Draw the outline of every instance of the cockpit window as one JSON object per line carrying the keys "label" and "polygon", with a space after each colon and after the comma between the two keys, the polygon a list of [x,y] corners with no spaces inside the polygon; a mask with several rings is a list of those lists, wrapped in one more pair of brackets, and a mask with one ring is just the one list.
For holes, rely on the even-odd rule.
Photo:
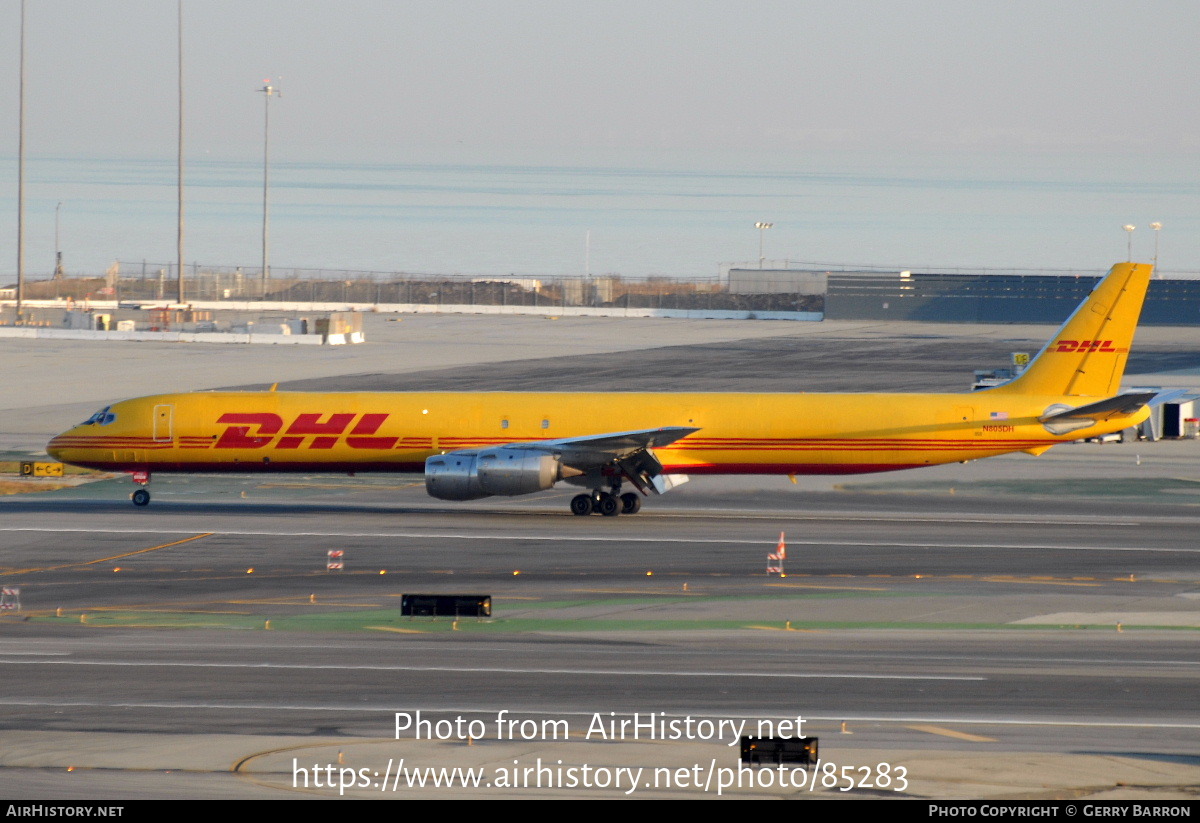
{"label": "cockpit window", "polygon": [[107,425],[115,421],[116,415],[111,412],[111,406],[106,406],[84,421],[83,425]]}

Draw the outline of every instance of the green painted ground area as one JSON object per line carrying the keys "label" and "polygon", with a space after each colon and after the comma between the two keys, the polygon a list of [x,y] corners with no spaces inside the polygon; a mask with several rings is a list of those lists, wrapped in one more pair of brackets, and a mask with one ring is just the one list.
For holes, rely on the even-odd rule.
{"label": "green painted ground area", "polygon": [[[881,629],[898,630],[1009,630],[1013,631],[1078,630],[1114,631],[1112,624],[1036,624],[875,621],[745,620],[639,619],[613,618],[575,619],[533,618],[494,618],[490,619],[414,618],[403,617],[396,609],[271,617],[247,615],[110,611],[88,614],[82,625],[94,628],[127,628],[206,629],[256,631],[345,632],[443,633],[448,632],[513,634],[547,632],[677,632],[715,630],[812,631]],[[81,625],[80,616],[35,617],[36,622]],[[1124,631],[1149,630],[1200,631],[1194,627],[1164,626],[1125,626]]]}
{"label": "green painted ground area", "polygon": [[523,601],[516,607],[523,611],[553,609],[622,606],[675,605],[682,603],[714,603],[725,604],[745,602],[767,602],[774,604],[791,601],[808,601],[820,599],[877,598],[938,597],[939,593],[883,591],[834,590],[817,592],[813,591],[782,592],[759,595],[732,595],[724,596],[682,594],[666,597],[653,596],[647,597],[619,597],[578,600],[536,601]]}

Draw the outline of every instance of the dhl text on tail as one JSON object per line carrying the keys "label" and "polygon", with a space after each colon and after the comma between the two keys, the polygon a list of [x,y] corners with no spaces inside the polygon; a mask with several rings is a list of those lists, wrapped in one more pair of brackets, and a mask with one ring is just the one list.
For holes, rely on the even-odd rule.
{"label": "dhl text on tail", "polygon": [[48,452],[57,459],[80,466],[131,472],[138,487],[131,497],[137,506],[149,503],[148,481],[154,472],[423,472],[428,494],[448,501],[533,493],[566,481],[585,490],[570,501],[575,515],[636,513],[645,494],[664,492],[693,474],[848,474],[916,468],[1019,452],[1040,454],[1058,443],[1106,434],[1137,425],[1147,417],[1154,393],[1119,394],[1120,383],[1153,267],[1122,262],[1113,267],[1018,378],[993,389],[957,394],[417,392],[401,393],[202,392],[153,396],[117,402],[49,442]]}

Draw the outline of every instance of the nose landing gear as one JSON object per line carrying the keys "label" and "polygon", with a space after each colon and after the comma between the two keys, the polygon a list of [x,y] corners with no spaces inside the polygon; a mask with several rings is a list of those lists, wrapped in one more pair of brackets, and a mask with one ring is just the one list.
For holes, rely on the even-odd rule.
{"label": "nose landing gear", "polygon": [[131,493],[130,498],[134,506],[141,507],[145,507],[150,503],[151,497],[150,493],[146,487],[150,481],[150,475],[149,471],[141,470],[131,472],[132,479],[139,487]]}

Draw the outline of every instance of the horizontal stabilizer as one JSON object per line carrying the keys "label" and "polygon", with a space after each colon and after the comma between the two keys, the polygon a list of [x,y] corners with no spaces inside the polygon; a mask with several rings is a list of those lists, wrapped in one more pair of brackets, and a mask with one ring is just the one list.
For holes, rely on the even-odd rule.
{"label": "horizontal stabilizer", "polygon": [[1097,420],[1104,419],[1114,416],[1123,416],[1132,414],[1147,404],[1159,394],[1153,391],[1122,394],[1079,407],[1064,409],[1057,407],[1040,417],[1039,422],[1048,423],[1059,420],[1086,418]]}
{"label": "horizontal stabilizer", "polygon": [[1191,389],[1173,389],[1159,392],[1146,404],[1153,408],[1161,405],[1165,403],[1174,401],[1192,393]]}

